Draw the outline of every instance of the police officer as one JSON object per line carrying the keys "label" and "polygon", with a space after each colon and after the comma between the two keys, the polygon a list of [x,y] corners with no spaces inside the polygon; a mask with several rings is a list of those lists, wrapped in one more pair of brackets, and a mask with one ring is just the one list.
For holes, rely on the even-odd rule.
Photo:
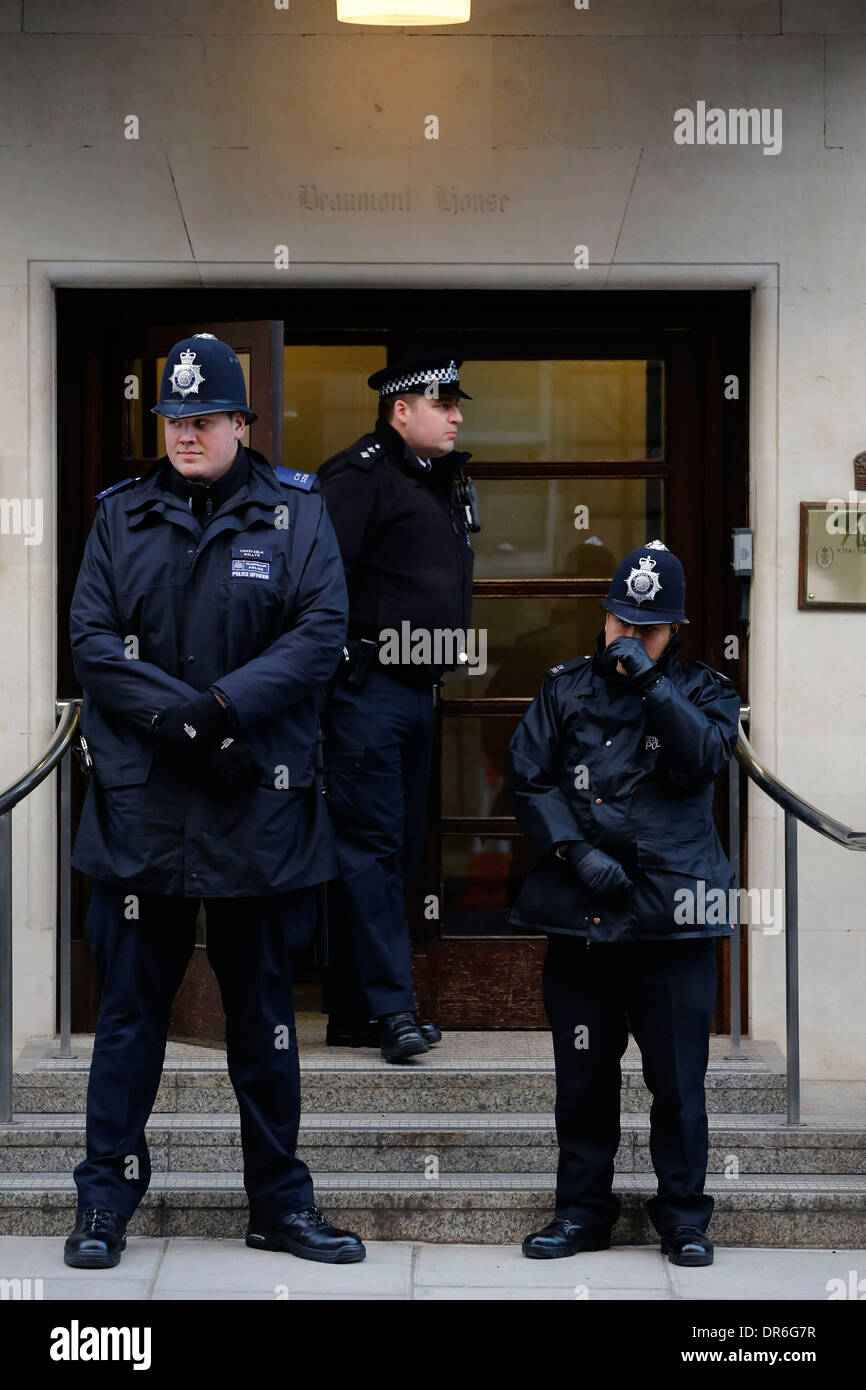
{"label": "police officer", "polygon": [[426,1052],[442,1035],[435,1025],[416,1023],[404,892],[421,855],[431,754],[434,685],[455,658],[436,634],[466,632],[470,621],[473,562],[469,531],[479,528],[473,489],[462,469],[470,454],[455,452],[461,398],[471,399],[459,384],[460,357],[437,350],[392,364],[370,376],[368,383],[379,395],[379,417],[373,430],[322,464],[318,475],[343,556],[349,591],[349,622],[346,654],[329,695],[324,725],[330,814],[337,840],[340,877],[329,891],[330,957],[322,1009],[329,1014],[327,1043],[338,1046],[379,1045],[386,1061],[399,1062]]}
{"label": "police officer", "polygon": [[523,885],[510,921],[549,933],[542,990],[554,1044],[559,1157],[554,1220],[522,1243],[525,1256],[551,1258],[607,1248],[621,1206],[611,1189],[620,1134],[620,1060],[627,1047],[629,1025],[641,1051],[644,1077],[652,1095],[650,1149],[659,1189],[646,1206],[670,1262],[704,1266],[714,1259],[708,1229],[714,1203],[704,1190],[709,1145],[704,1086],[716,989],[715,938],[729,934],[728,893],[734,878],[712,821],[713,781],[729,762],[738,736],[739,696],[730,679],[702,663],[678,661],[686,586],[680,562],[657,540],[628,554],[617,568],[602,607],[608,611],[594,653],[553,667],[511,740],[511,783],[515,812],[541,859]]}
{"label": "police officer", "polygon": [[293,1016],[293,967],[315,928],[315,887],[335,872],[332,838],[314,776],[313,750],[324,686],[334,670],[344,641],[347,605],[339,548],[313,476],[272,468],[264,456],[240,443],[250,411],[239,360],[229,345],[206,333],[176,343],[167,357],[156,412],[165,417],[166,453],[140,477],[103,491],[75,589],[69,621],[75,669],[85,692],[81,723],[95,765],[71,862],[94,879],[86,926],[102,989],[87,1096],[86,1158],[76,1168],[78,1219],[65,1247],[65,1263],[84,1268],[116,1266],[125,1245],[126,1224],[148,1187],[151,1169],[144,1132],[160,1082],[171,1005],[193,949],[199,902],[205,901],[208,958],[217,976],[226,1015],[227,1064],[239,1106],[246,1192],[251,1206],[246,1245],[333,1263],[361,1260],[366,1253],[359,1237],[333,1228],[315,1206],[309,1170],[296,1156],[300,1104],[298,1055]]}

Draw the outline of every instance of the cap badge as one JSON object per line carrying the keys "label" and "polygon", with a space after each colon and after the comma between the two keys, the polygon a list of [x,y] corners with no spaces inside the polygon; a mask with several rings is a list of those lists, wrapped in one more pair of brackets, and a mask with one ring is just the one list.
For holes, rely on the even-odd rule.
{"label": "cap badge", "polygon": [[180,352],[180,363],[174,367],[170,379],[172,390],[184,399],[190,394],[197,393],[199,385],[203,383],[205,379],[198,364],[195,363],[195,351],[188,349]]}
{"label": "cap badge", "polygon": [[637,604],[654,599],[655,595],[662,587],[655,571],[656,563],[650,556],[642,556],[639,560],[639,568],[632,568],[625,585],[627,591]]}

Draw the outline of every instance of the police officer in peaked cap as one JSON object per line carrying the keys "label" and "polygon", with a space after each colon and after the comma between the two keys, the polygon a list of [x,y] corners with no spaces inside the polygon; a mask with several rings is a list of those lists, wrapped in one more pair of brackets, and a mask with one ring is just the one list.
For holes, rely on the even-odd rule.
{"label": "police officer in peaked cap", "polygon": [[332,836],[314,778],[314,746],[324,687],[336,667],[346,634],[347,597],[339,547],[313,475],[278,469],[240,439],[253,419],[237,354],[211,334],[197,334],[176,344],[167,356],[156,412],[165,417],[166,453],[140,479],[128,479],[102,492],[75,589],[69,622],[75,670],[84,690],[81,724],[95,766],[71,862],[94,880],[86,924],[102,990],[87,1097],[86,1158],[75,1167],[78,1219],[65,1247],[65,1263],[80,1268],[112,1267],[121,1259],[127,1224],[150,1183],[151,1168],[144,1130],[160,1084],[171,1005],[194,947],[197,911],[203,900],[207,919],[207,954],[219,982],[226,1018],[227,1067],[238,1101],[249,1220],[246,1245],[336,1264],[365,1258],[360,1238],[330,1225],[315,1205],[309,1169],[296,1155],[300,1105],[299,1064],[293,1012],[293,969],[315,928],[315,892],[336,870]]}
{"label": "police officer in peaked cap", "polygon": [[526,1238],[522,1250],[530,1258],[552,1258],[608,1248],[621,1203],[611,1190],[620,1135],[620,1062],[632,1031],[642,1056],[644,1078],[651,1093],[650,1149],[659,1189],[646,1205],[670,1262],[686,1265],[712,1264],[713,1246],[707,1231],[715,1202],[704,1190],[709,1145],[704,1085],[716,991],[716,939],[730,934],[728,904],[733,875],[712,818],[713,783],[732,757],[738,731],[739,696],[732,680],[702,663],[679,661],[680,625],[686,623],[684,570],[658,539],[626,555],[617,568],[602,606],[607,614],[594,653],[554,666],[509,744],[514,811],[540,859],[524,882],[510,920],[515,926],[548,933],[542,993],[553,1036],[559,1157],[554,1220]]}
{"label": "police officer in peaked cap", "polygon": [[[386,1061],[397,1063],[426,1052],[442,1036],[435,1024],[418,1024],[415,1016],[410,943],[403,895],[421,855],[431,754],[434,688],[447,666],[432,640],[436,632],[467,632],[471,617],[473,561],[470,533],[479,529],[474,489],[462,470],[470,455],[454,449],[461,415],[460,358],[450,351],[434,351],[393,363],[370,376],[368,384],[379,396],[379,415],[374,429],[326,461],[317,473],[342,552],[350,597],[347,650],[329,694],[324,724],[329,809],[337,840],[339,877],[329,891],[330,958],[322,1007],[329,1015],[327,1042],[336,1046],[379,1046]],[[431,638],[428,652],[414,642],[416,633]]]}

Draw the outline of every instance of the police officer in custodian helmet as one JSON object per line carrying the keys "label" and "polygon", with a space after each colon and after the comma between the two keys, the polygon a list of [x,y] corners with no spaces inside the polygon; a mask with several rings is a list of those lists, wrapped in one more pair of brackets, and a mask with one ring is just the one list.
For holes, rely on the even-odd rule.
{"label": "police officer in custodian helmet", "polygon": [[226,1018],[227,1065],[239,1104],[245,1185],[251,1210],[246,1244],[334,1264],[362,1260],[366,1251],[358,1237],[331,1227],[314,1203],[310,1171],[296,1155],[300,1105],[299,1064],[293,1013],[293,965],[315,930],[315,886],[331,877],[336,867],[331,833],[314,778],[314,747],[324,686],[335,670],[344,641],[348,600],[338,544],[313,476],[280,470],[240,441],[251,412],[239,360],[230,346],[206,333],[178,342],[167,356],[156,412],[165,417],[166,453],[146,473],[102,492],[71,606],[70,630],[75,669],[85,693],[81,722],[95,765],[71,862],[94,879],[86,926],[102,989],[87,1096],[86,1157],[76,1168],[78,1219],[65,1247],[66,1264],[86,1268],[114,1266],[121,1259],[126,1225],[148,1187],[151,1171],[144,1131],[159,1087],[171,1006],[194,946],[197,911],[203,899],[207,920],[207,954],[219,982]]}
{"label": "police officer in custodian helmet", "polygon": [[549,934],[543,977],[544,1001],[554,1041],[559,1158],[554,1220],[523,1242],[525,1256],[551,1258],[607,1248],[621,1205],[611,1189],[620,1134],[620,1060],[627,1047],[629,1025],[641,1051],[644,1077],[652,1095],[650,1149],[659,1189],[646,1207],[671,1262],[688,1265],[712,1264],[714,1247],[707,1233],[714,1203],[704,1189],[709,1144],[704,1085],[716,991],[715,938],[729,934],[727,898],[734,879],[712,819],[713,781],[730,761],[738,733],[739,695],[730,679],[702,663],[677,660],[686,591],[681,563],[657,540],[627,554],[616,570],[603,606],[608,611],[594,653],[553,667],[509,745],[514,811],[541,858],[524,883],[510,921]]}
{"label": "police officer in custodian helmet", "polygon": [[403,893],[420,858],[431,755],[434,686],[456,654],[435,637],[467,630],[471,615],[473,560],[469,531],[480,529],[471,482],[462,473],[468,454],[455,452],[454,443],[461,420],[459,359],[449,352],[432,352],[394,363],[371,376],[368,383],[379,394],[379,416],[374,430],[325,462],[317,473],[343,554],[349,593],[348,647],[328,699],[324,724],[329,810],[337,839],[339,878],[329,892],[330,957],[323,1006],[328,1015],[327,1042],[337,1046],[379,1046],[386,1061],[397,1063],[426,1052],[442,1035],[433,1023],[419,1026],[414,1016],[411,953]]}

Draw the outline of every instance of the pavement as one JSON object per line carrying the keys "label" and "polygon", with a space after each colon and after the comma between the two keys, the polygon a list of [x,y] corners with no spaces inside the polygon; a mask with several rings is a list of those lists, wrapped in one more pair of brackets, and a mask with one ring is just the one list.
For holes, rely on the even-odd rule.
{"label": "pavement", "polygon": [[714,1265],[695,1269],[673,1266],[656,1247],[621,1247],[549,1261],[527,1261],[517,1245],[465,1245],[369,1241],[364,1263],[334,1268],[284,1254],[250,1250],[239,1240],[131,1237],[118,1267],[100,1271],[73,1270],[62,1263],[63,1238],[0,1236],[0,1299],[171,1301],[265,1300],[478,1300],[713,1301],[829,1301],[831,1297],[848,1299],[866,1296],[866,1249],[749,1249],[716,1247]]}

